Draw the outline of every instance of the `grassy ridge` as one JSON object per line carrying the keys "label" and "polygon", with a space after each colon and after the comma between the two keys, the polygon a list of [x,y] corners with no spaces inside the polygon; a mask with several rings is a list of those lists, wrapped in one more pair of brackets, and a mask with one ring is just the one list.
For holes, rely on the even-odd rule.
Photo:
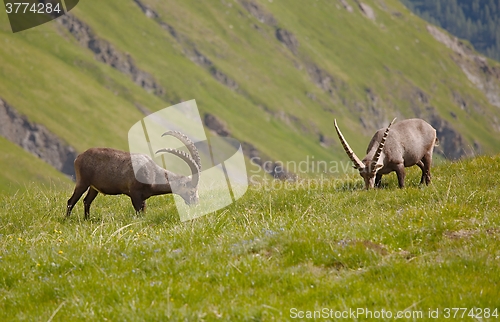
{"label": "grassy ridge", "polygon": [[289,320],[292,307],[301,310],[318,310],[325,307],[337,310],[364,307],[374,310],[420,310],[426,314],[431,309],[450,307],[500,308],[498,296],[500,253],[500,188],[500,155],[438,165],[434,170],[433,184],[428,187],[418,187],[420,172],[412,168],[407,177],[407,188],[399,190],[394,173],[383,181],[385,189],[365,191],[360,177],[356,176],[313,183],[276,184],[251,188],[241,200],[225,209],[189,222],[179,223],[171,196],[151,198],[145,215],[135,217],[128,197],[98,197],[94,203],[91,221],[83,222],[82,203],[68,221],[62,217],[70,190],[27,191],[14,197],[2,196],[0,202],[4,206],[0,213],[0,320],[7,320],[137,320]]}

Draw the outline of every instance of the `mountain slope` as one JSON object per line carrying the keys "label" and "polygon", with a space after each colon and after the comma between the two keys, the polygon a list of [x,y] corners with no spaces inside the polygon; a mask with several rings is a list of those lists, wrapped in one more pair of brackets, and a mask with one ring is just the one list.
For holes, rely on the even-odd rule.
{"label": "mountain slope", "polygon": [[11,194],[28,189],[54,189],[65,188],[69,187],[70,180],[52,167],[41,160],[27,153],[21,148],[0,136],[0,163],[2,167],[2,174],[0,177],[0,192]]}
{"label": "mountain slope", "polygon": [[[374,130],[387,125],[393,117],[403,118],[420,117],[427,119],[438,131],[444,156],[453,159],[472,153],[491,153],[499,151],[499,108],[487,93],[498,92],[500,76],[499,64],[488,60],[475,61],[476,53],[459,59],[456,51],[435,39],[424,21],[413,15],[398,1],[314,1],[306,5],[299,1],[222,1],[218,2],[137,0],[125,1],[112,0],[104,2],[80,3],[70,15],[36,28],[13,34],[9,30],[6,14],[0,13],[0,37],[5,40],[0,49],[0,98],[35,123],[42,125],[80,152],[91,146],[108,146],[127,149],[127,129],[145,115],[141,112],[153,112],[185,100],[196,99],[202,114],[208,113],[224,124],[228,133],[244,142],[248,155],[258,156],[260,160],[301,161],[314,157],[318,161],[348,161],[331,127],[336,117],[353,149],[361,156]],[[317,174],[309,163],[308,175]]]}
{"label": "mountain slope", "polygon": [[500,61],[500,7],[494,1],[464,0],[446,0],[442,1],[438,0],[427,1],[403,0],[402,2],[415,13],[424,19],[440,27],[461,38],[469,40],[478,51],[495,60]]}

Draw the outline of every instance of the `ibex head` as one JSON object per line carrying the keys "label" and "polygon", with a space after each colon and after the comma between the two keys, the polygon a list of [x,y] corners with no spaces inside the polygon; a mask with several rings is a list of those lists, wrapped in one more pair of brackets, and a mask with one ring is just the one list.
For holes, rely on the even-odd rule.
{"label": "ibex head", "polygon": [[367,157],[362,161],[358,158],[349,145],[345,139],[337,125],[336,119],[334,122],[335,127],[340,140],[343,147],[349,157],[354,164],[353,167],[357,169],[362,177],[364,178],[366,190],[375,187],[375,180],[377,172],[384,166],[380,159],[390,128],[396,119],[396,117],[389,125],[385,131],[376,151],[372,159]]}
{"label": "ibex head", "polygon": [[176,131],[168,131],[161,136],[166,136],[168,135],[173,136],[180,140],[187,148],[190,153],[190,155],[182,151],[175,149],[161,149],[155,152],[157,153],[164,152],[173,154],[185,161],[190,168],[192,175],[189,177],[179,176],[174,180],[168,179],[172,189],[174,192],[182,197],[187,205],[193,205],[199,203],[198,186],[201,169],[201,160],[197,149],[193,142],[185,135]]}

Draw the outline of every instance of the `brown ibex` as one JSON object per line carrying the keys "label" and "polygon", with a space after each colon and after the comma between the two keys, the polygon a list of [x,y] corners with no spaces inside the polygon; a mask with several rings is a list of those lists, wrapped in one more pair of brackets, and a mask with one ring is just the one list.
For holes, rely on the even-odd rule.
{"label": "brown ibex", "polygon": [[80,154],[75,160],[76,185],[73,194],[67,203],[67,216],[70,216],[72,210],[84,192],[89,190],[84,199],[84,207],[85,219],[89,218],[90,205],[99,192],[110,195],[126,194],[130,197],[136,212],[144,211],[145,201],[152,196],[173,193],[180,195],[188,205],[199,203],[198,185],[201,168],[201,161],[196,147],[188,137],[176,131],[164,132],[163,136],[170,135],[179,139],[188,149],[190,155],[176,149],[161,149],[155,153],[165,152],[173,154],[184,160],[191,169],[192,175],[188,176],[178,175],[159,166],[147,155],[126,152],[109,148],[91,148]]}
{"label": "brown ibex", "polygon": [[395,171],[397,176],[400,189],[404,187],[405,173],[405,167],[410,167],[416,165],[422,170],[422,175],[420,184],[426,183],[428,185],[431,181],[431,175],[430,171],[434,146],[438,143],[436,135],[436,130],[429,124],[421,119],[407,119],[392,125],[396,119],[394,119],[385,130],[381,129],[377,131],[371,140],[368,146],[366,155],[362,161],[355,154],[346,141],[337,125],[336,119],[334,122],[336,130],[342,145],[357,170],[364,179],[366,189],[380,186],[381,179],[382,175]]}

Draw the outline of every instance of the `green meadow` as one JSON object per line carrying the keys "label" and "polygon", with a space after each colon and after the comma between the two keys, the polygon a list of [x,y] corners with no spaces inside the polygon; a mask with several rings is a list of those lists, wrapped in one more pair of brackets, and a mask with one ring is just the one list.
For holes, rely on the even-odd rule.
{"label": "green meadow", "polygon": [[484,156],[452,163],[443,162],[433,168],[433,183],[429,186],[419,186],[420,169],[408,169],[405,189],[398,189],[395,173],[384,177],[382,189],[365,191],[361,177],[353,173],[344,177],[292,183],[277,182],[251,186],[243,198],[226,208],[191,221],[180,222],[171,196],[152,197],[144,214],[135,215],[129,198],[99,195],[92,205],[90,221],[84,221],[81,200],[68,220],[64,217],[66,201],[74,188],[71,184],[26,186],[13,195],[2,195],[0,213],[0,321],[269,321],[308,320],[310,314],[331,314],[325,320],[336,320],[334,314],[363,309],[366,314],[347,319],[361,321],[383,311],[388,321],[400,313],[403,320],[431,320],[430,312],[439,313],[439,320],[454,316],[456,320],[497,320],[500,308],[499,288],[500,282],[500,156]]}

